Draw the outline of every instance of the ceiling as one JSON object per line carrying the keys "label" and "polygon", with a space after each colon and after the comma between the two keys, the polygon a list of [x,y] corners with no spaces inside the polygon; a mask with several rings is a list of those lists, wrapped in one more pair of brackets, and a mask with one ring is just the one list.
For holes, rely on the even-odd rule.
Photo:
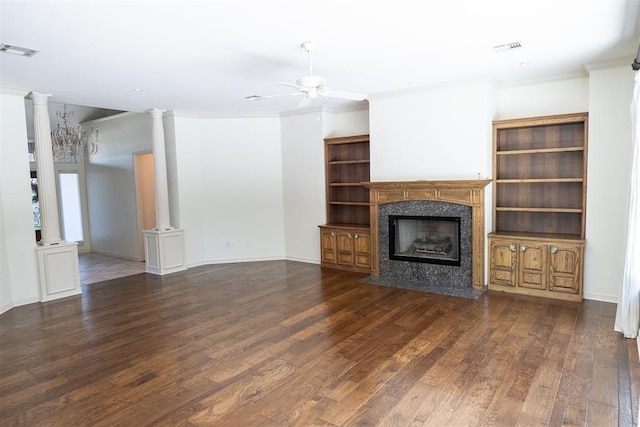
{"label": "ceiling", "polygon": [[[0,86],[52,93],[52,102],[130,111],[158,108],[197,114],[230,115],[263,115],[295,110],[299,97],[285,97],[248,101],[245,96],[289,93],[291,89],[276,82],[292,82],[308,73],[307,53],[299,46],[306,40],[313,41],[314,74],[325,77],[332,89],[367,93],[371,99],[400,91],[416,91],[435,85],[489,78],[498,84],[585,73],[585,66],[612,62],[631,63],[640,42],[639,0],[441,0],[436,2],[340,0],[279,0],[139,1],[0,1],[0,42],[38,50],[32,58],[0,53]],[[340,106],[349,101],[316,99],[312,105]],[[523,47],[498,52],[492,47],[517,42]]]}

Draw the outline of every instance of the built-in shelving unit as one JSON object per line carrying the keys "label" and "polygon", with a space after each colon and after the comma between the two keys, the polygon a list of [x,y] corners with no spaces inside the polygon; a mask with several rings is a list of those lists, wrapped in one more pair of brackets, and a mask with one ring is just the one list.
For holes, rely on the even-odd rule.
{"label": "built-in shelving unit", "polygon": [[369,190],[361,184],[368,182],[370,168],[369,135],[354,136],[325,139],[325,162],[327,224],[321,227],[322,266],[346,269],[357,271],[368,272],[370,267],[369,258],[369,225],[370,221],[369,208]]}
{"label": "built-in shelving unit", "polygon": [[588,113],[581,113],[511,120],[495,121],[493,127],[494,153],[493,212],[494,232],[490,234],[490,271],[489,288],[499,290],[573,300],[581,300],[583,251],[585,235]]}

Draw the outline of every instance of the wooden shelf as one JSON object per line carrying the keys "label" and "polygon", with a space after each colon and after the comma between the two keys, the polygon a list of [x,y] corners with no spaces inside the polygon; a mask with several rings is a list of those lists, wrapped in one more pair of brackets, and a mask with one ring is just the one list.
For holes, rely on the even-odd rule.
{"label": "wooden shelf", "polygon": [[566,115],[495,121],[493,130],[494,148],[494,231],[499,232],[506,230],[559,234],[568,232],[584,237],[586,188],[587,144],[588,115],[583,113]]}
{"label": "wooden shelf", "polygon": [[524,178],[522,179],[497,179],[494,181],[498,184],[510,184],[533,183],[580,183],[584,182],[584,178]]}
{"label": "wooden shelf", "polygon": [[360,226],[368,226],[370,221],[369,216],[369,190],[362,185],[370,180],[369,135],[359,135],[350,137],[329,138],[325,139],[325,164],[326,186],[327,224],[356,224]]}
{"label": "wooden shelf", "polygon": [[507,150],[497,151],[495,154],[499,156],[504,155],[512,155],[533,154],[556,153],[569,152],[584,151],[584,147],[563,147],[561,148],[553,148],[531,149],[525,149]]}
{"label": "wooden shelf", "polygon": [[576,241],[580,242],[584,241],[579,234],[559,233],[536,233],[530,232],[508,231],[503,231],[501,232],[495,232],[489,233],[489,237],[509,238],[539,240],[542,240],[554,242],[555,241],[567,241],[572,242]]}
{"label": "wooden shelf", "polygon": [[501,212],[525,212],[558,213],[583,213],[582,209],[564,208],[550,208],[516,207],[496,207],[495,210]]}
{"label": "wooden shelf", "polygon": [[328,162],[329,165],[339,165],[360,164],[369,164],[370,162],[371,161],[367,159],[365,160],[359,159],[361,160],[345,160],[339,161],[337,160]]}

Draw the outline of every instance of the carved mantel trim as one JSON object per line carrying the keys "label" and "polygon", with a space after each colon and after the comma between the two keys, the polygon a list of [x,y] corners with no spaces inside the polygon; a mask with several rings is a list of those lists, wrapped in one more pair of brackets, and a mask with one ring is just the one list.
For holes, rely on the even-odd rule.
{"label": "carved mantel trim", "polygon": [[415,200],[440,201],[471,206],[472,210],[472,272],[473,288],[479,290],[484,288],[485,241],[484,189],[492,180],[486,179],[478,180],[409,181],[379,182],[362,183],[370,190],[371,257],[372,276],[379,277],[379,241],[378,206],[381,204]]}

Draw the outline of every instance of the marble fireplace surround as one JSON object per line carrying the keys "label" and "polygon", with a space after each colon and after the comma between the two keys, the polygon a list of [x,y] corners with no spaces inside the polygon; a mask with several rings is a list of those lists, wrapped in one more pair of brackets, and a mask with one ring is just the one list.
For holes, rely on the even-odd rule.
{"label": "marble fireplace surround", "polygon": [[484,290],[485,230],[485,215],[484,188],[492,181],[485,179],[476,180],[401,181],[391,182],[372,182],[363,184],[370,190],[371,261],[371,277],[376,279],[380,274],[380,260],[379,213],[380,205],[406,201],[436,201],[471,206],[472,239],[472,287],[476,290]]}

